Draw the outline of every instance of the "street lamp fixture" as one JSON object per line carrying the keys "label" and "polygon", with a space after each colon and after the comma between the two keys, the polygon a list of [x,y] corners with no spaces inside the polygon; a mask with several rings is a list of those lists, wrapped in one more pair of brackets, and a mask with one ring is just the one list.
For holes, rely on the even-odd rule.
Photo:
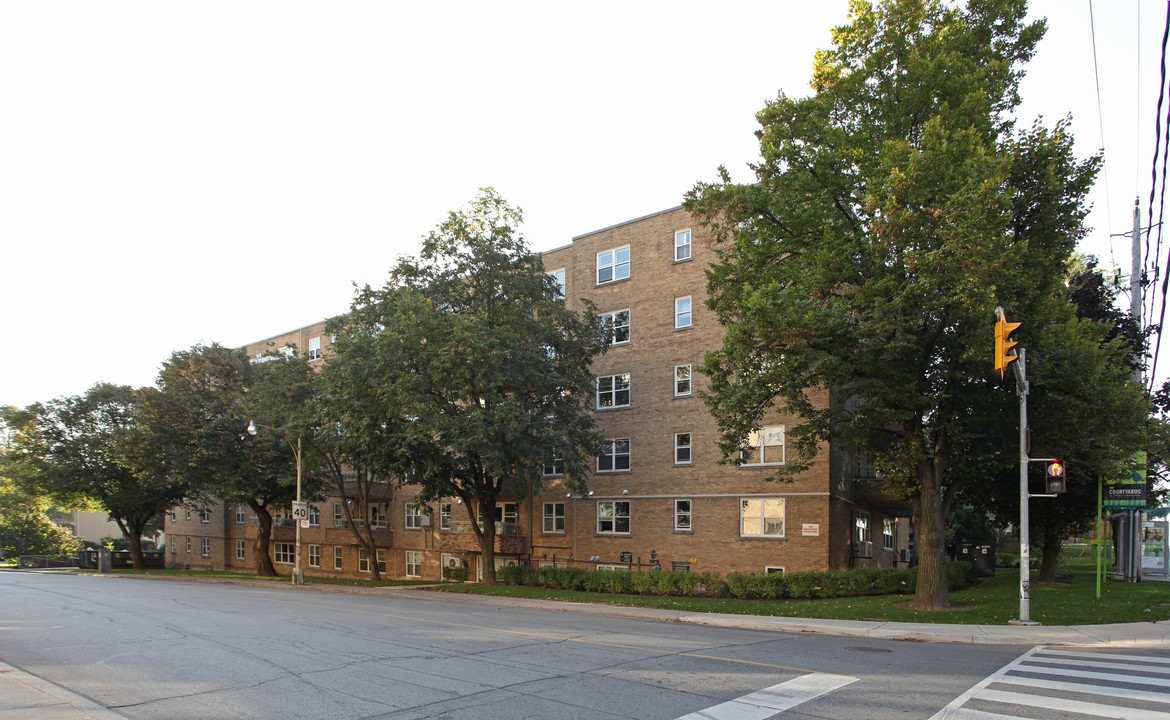
{"label": "street lamp fixture", "polygon": [[302,474],[301,439],[299,435],[294,446],[287,433],[281,429],[256,423],[251,418],[246,430],[249,435],[254,436],[258,435],[260,428],[266,428],[281,434],[292,450],[296,461],[296,501],[294,505],[295,541],[295,562],[292,580],[293,585],[304,585],[304,579],[302,565],[301,540],[301,519],[296,512],[297,508],[303,507],[302,496]]}

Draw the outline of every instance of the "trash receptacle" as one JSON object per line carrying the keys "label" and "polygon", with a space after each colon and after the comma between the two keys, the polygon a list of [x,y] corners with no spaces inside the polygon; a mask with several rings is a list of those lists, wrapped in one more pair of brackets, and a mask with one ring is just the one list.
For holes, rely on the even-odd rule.
{"label": "trash receptacle", "polygon": [[112,569],[112,554],[110,550],[106,548],[101,548],[98,552],[98,573],[110,573]]}

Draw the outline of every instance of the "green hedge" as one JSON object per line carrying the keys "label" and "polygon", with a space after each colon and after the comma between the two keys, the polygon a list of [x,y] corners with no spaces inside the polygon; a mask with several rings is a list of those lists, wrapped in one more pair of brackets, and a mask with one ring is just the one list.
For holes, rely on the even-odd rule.
{"label": "green hedge", "polygon": [[[560,589],[623,594],[642,594],[773,599],[829,598],[914,593],[918,569],[870,568],[824,571],[804,571],[788,573],[731,573],[724,579],[712,573],[693,573],[685,571],[660,570],[632,573],[625,570],[587,570],[579,568],[545,567],[535,570],[522,566],[500,568],[496,578],[501,582],[512,585],[525,584]],[[971,564],[964,561],[947,562],[948,591],[968,587],[974,580],[970,574]]]}

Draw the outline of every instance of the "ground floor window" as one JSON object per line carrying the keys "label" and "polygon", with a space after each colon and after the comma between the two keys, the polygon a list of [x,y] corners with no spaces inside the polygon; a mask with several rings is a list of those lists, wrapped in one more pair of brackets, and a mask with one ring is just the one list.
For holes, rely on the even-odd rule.
{"label": "ground floor window", "polygon": [[607,534],[630,534],[630,501],[599,501],[597,505],[597,532]]}
{"label": "ground floor window", "polygon": [[320,567],[321,558],[320,545],[308,545],[308,561],[309,567],[318,568]]}
{"label": "ground floor window", "polygon": [[385,549],[378,549],[376,552],[376,556],[377,568],[380,574],[385,574],[387,571],[387,555]]}
{"label": "ground floor window", "polygon": [[191,539],[190,537],[186,537],[185,542],[185,552],[190,554],[191,550]]}
{"label": "ground floor window", "polygon": [[563,502],[543,503],[543,533],[565,533],[565,505]]}
{"label": "ground floor window", "polygon": [[421,552],[417,551],[406,551],[405,556],[405,575],[409,577],[421,577],[421,567],[422,561],[421,556]]}
{"label": "ground floor window", "polygon": [[290,564],[294,562],[295,548],[292,543],[278,542],[274,544],[274,562],[279,563],[285,563]]}
{"label": "ground floor window", "polygon": [[784,537],[785,531],[785,501],[781,498],[747,498],[741,500],[741,537]]}
{"label": "ground floor window", "polygon": [[786,569],[782,566],[765,566],[765,573],[784,573]]}
{"label": "ground floor window", "polygon": [[895,522],[891,519],[883,519],[883,550],[891,551],[895,549]]}
{"label": "ground floor window", "polygon": [[343,570],[343,551],[342,547],[338,546],[334,548],[334,569],[339,570]]}
{"label": "ground floor window", "polygon": [[366,573],[370,572],[369,556],[367,550],[363,548],[359,548],[359,572]]}
{"label": "ground floor window", "polygon": [[236,559],[241,560],[246,560],[246,541],[242,539],[238,539],[236,542]]}
{"label": "ground floor window", "polygon": [[205,537],[201,539],[201,552],[202,556],[206,557],[210,557],[210,538]]}

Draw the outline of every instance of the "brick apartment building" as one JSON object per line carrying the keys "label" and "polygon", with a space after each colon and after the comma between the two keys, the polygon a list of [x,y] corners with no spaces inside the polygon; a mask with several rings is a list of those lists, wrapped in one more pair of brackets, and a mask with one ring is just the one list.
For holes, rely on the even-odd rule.
{"label": "brick apartment building", "polygon": [[[544,253],[545,270],[556,275],[571,308],[587,297],[612,320],[614,334],[609,352],[595,360],[597,425],[608,441],[607,451],[596,459],[586,495],[568,493],[555,460],[545,468],[545,487],[538,496],[506,498],[497,509],[497,564],[522,563],[602,568],[653,566],[715,572],[820,570],[905,563],[910,545],[909,506],[871,489],[865,460],[846,449],[823,447],[813,466],[787,483],[766,480],[785,461],[786,429],[794,419],[777,414],[747,440],[743,465],[720,464],[716,425],[699,395],[706,380],[697,370],[707,351],[720,345],[724,330],[706,307],[706,267],[715,257],[710,237],[679,207],[574,237],[571,244]],[[316,504],[307,528],[302,528],[302,556],[306,575],[362,576],[373,560],[389,577],[439,579],[443,567],[468,566],[472,578],[482,574],[479,549],[466,509],[456,503],[437,503],[423,512],[414,507],[412,486],[387,482],[382,503],[371,509],[371,522],[380,547],[375,558],[364,557],[345,523],[340,497]],[[251,570],[256,521],[247,508],[177,509],[167,519],[167,560],[171,566]],[[315,362],[327,362],[329,339],[322,322],[248,345],[245,350],[254,357],[273,347],[295,347]],[[278,569],[292,570],[294,526],[286,514],[274,523],[273,553]]]}

